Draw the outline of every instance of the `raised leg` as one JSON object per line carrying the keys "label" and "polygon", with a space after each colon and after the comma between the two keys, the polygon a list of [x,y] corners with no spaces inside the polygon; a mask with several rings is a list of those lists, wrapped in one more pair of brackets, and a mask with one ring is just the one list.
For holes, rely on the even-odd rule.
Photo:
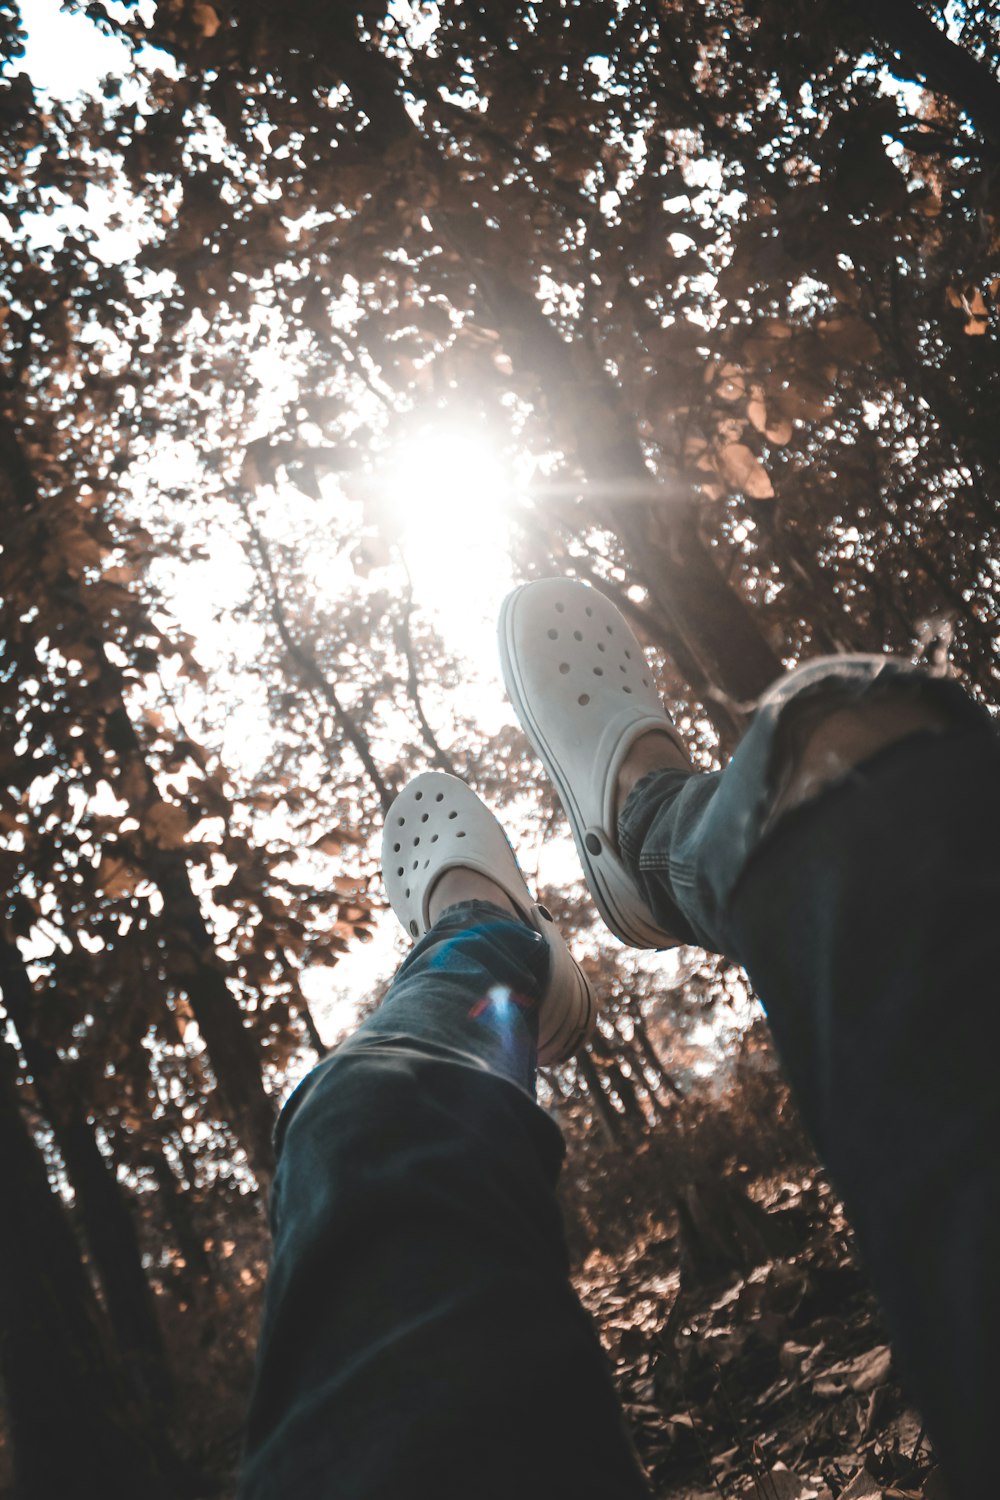
{"label": "raised leg", "polygon": [[996,1350],[1000,1332],[1000,1092],[996,1079],[1000,1037],[1000,750],[990,722],[954,688],[915,676],[866,691],[862,680],[828,684],[756,725],[728,770],[708,778],[667,767],[640,780],[625,804],[618,831],[626,862],[658,921],[685,922],[690,936],[741,961],[761,997],[800,1107],[843,1198],[891,1328],[897,1359],[940,1452],[958,1500],[979,1500],[995,1487],[995,1413],[1000,1395]]}
{"label": "raised leg", "polygon": [[469,901],[449,908],[412,951],[380,1009],[298,1088],[279,1123],[279,1162],[272,1206],[274,1249],[255,1394],[249,1418],[242,1500],[377,1500],[423,1496],[533,1500],[562,1493],[615,1500],[647,1495],[598,1341],[572,1290],[554,1188],[564,1148],[559,1130],[533,1100],[538,1007],[549,974],[549,947],[541,936],[498,906]]}

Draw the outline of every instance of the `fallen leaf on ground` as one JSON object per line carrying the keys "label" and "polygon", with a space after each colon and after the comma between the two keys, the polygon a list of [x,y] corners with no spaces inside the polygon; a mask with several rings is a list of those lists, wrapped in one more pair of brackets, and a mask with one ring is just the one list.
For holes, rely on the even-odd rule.
{"label": "fallen leaf on ground", "polygon": [[850,1482],[841,1493],[839,1500],[882,1500],[882,1488],[872,1476],[863,1468]]}

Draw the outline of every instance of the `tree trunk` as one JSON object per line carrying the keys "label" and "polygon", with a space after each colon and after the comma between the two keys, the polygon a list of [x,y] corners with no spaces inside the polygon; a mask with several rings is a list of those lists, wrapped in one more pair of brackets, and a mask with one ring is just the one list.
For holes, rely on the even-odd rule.
{"label": "tree trunk", "polygon": [[[563,340],[546,320],[536,298],[516,287],[483,260],[471,257],[489,308],[512,358],[538,381],[558,429],[573,435],[578,462],[586,478],[580,521],[615,533],[624,544],[635,580],[648,590],[663,625],[661,640],[696,693],[713,687],[738,704],[750,702],[781,674],[782,667],[747,603],[728,585],[700,536],[697,504],[687,486],[661,486],[649,470],[637,434],[634,414],[625,409],[620,391],[595,355]],[[588,486],[599,498],[587,499]]]}
{"label": "tree trunk", "polygon": [[54,1049],[36,1039],[34,1022],[34,996],[21,954],[15,945],[0,934],[0,988],[7,1013],[16,1030],[42,1112],[52,1128],[72,1186],[91,1261],[99,1279],[119,1351],[142,1399],[162,1409],[171,1402],[173,1385],[152,1295],[143,1267],[140,1246],[127,1197],[99,1147],[86,1110],[78,1098],[71,1072]]}
{"label": "tree trunk", "polygon": [[189,1303],[199,1307],[203,1318],[211,1299],[214,1272],[212,1262],[205,1247],[204,1238],[196,1223],[188,1192],[180,1184],[159,1142],[151,1143],[146,1159],[157,1183],[163,1213],[172,1230],[184,1263],[183,1271],[177,1276],[178,1285]]}
{"label": "tree trunk", "polygon": [[623,1123],[601,1086],[599,1074],[593,1059],[585,1046],[575,1054],[577,1064],[597,1114],[598,1122],[609,1144],[616,1146],[621,1144],[623,1136]]}
{"label": "tree trunk", "polygon": [[626,1075],[619,1059],[625,1049],[619,1037],[614,1053],[610,1058],[602,1059],[602,1066],[614,1092],[621,1102],[624,1118],[642,1134],[649,1128],[649,1122],[639,1100],[634,1080]]}
{"label": "tree trunk", "polygon": [[649,1036],[644,1019],[640,1016],[633,1016],[634,1038],[648,1069],[657,1075],[662,1083],[677,1100],[684,1099],[684,1094],[660,1059]]}
{"label": "tree trunk", "polygon": [[[228,986],[201,905],[193,890],[183,848],[161,848],[155,841],[145,839],[141,863],[160,890],[178,939],[165,955],[172,984],[187,996],[207,1049],[226,1112],[262,1186],[269,1185],[273,1169],[272,1132],[275,1112],[264,1088],[257,1045]],[[151,814],[169,807],[162,799],[126,707],[125,685],[120,670],[110,661],[101,632],[92,620],[80,582],[64,570],[54,582],[37,576],[37,592],[56,593],[76,623],[79,640],[91,650],[99,672],[89,689],[106,708],[105,741],[116,757],[116,788],[141,827],[148,825]],[[18,556],[37,562],[49,552],[52,540],[31,468],[11,419],[0,416],[0,501],[10,516],[24,524]]]}
{"label": "tree trunk", "polygon": [[7,1400],[17,1491],[22,1500],[51,1500],[55,1497],[94,1493],[104,1500],[167,1500],[171,1493],[158,1452],[143,1430],[141,1416],[129,1400],[123,1372],[111,1356],[102,1336],[99,1310],[63,1206],[49,1188],[45,1166],[19,1109],[16,1057],[9,1045],[0,1039],[0,1149],[4,1178],[4,1212],[0,1216],[0,1363]]}
{"label": "tree trunk", "polygon": [[750,1198],[736,1180],[728,1177],[687,1181],[676,1195],[682,1282],[687,1287],[710,1284],[718,1278],[747,1271],[786,1251],[789,1247],[785,1227]]}

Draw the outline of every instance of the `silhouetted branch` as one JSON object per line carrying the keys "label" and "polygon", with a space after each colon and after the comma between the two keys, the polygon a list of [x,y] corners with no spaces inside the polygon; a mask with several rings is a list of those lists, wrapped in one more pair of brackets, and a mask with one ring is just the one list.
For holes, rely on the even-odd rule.
{"label": "silhouetted branch", "polygon": [[266,598],[269,615],[289,658],[306,684],[318,692],[331,710],[337,727],[356,752],[379,800],[383,812],[387,812],[394,798],[394,793],[381,774],[372,754],[369,740],[340,700],[335,688],[312,653],[306,649],[293,633],[283,601],[268,542],[254,520],[246,503],[239,499],[239,505],[257,553],[266,588]]}
{"label": "silhouetted branch", "polygon": [[407,587],[403,598],[401,612],[398,618],[397,643],[407,664],[407,692],[414,709],[423,739],[431,753],[432,764],[452,775],[458,775],[453,761],[442,748],[427,718],[423,705],[416,655],[412,636],[411,619],[414,607],[412,581],[404,560],[403,564],[407,579]]}

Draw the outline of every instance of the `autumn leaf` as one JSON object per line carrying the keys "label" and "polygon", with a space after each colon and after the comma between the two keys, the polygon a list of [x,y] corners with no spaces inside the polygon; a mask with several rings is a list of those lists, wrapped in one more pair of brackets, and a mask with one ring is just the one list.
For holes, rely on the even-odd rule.
{"label": "autumn leaf", "polygon": [[164,849],[176,849],[183,845],[190,829],[188,816],[184,808],[171,803],[157,802],[147,811],[142,820],[142,829],[147,840],[156,847]]}
{"label": "autumn leaf", "polygon": [[754,499],[773,498],[774,490],[766,471],[750,448],[743,443],[731,443],[719,450],[716,456],[718,471],[732,489],[739,490]]}
{"label": "autumn leaf", "polygon": [[770,406],[760,396],[756,396],[747,404],[747,414],[753,426],[765,435],[769,442],[780,446],[788,443],[793,435],[794,427],[791,418],[778,412],[773,412]]}
{"label": "autumn leaf", "polygon": [[739,366],[732,363],[724,363],[718,374],[718,379],[716,387],[716,394],[722,399],[728,402],[738,400],[746,394],[746,380],[743,372]]}
{"label": "autumn leaf", "polygon": [[97,886],[110,898],[133,895],[141,878],[138,871],[125,860],[106,852],[101,859],[97,872]]}
{"label": "autumn leaf", "polygon": [[840,363],[857,363],[871,359],[879,352],[881,346],[877,335],[867,322],[854,314],[818,322],[817,329],[825,346]]}
{"label": "autumn leaf", "polygon": [[204,38],[208,39],[215,35],[221,24],[219,16],[211,4],[206,3],[206,0],[196,0],[191,9],[192,19]]}
{"label": "autumn leaf", "polygon": [[337,833],[326,833],[311,844],[310,848],[330,857],[335,857],[342,853],[344,845],[343,839]]}
{"label": "autumn leaf", "polygon": [[63,564],[72,576],[77,577],[86,569],[100,565],[104,550],[98,541],[80,527],[73,527],[68,529],[59,537],[59,550]]}

